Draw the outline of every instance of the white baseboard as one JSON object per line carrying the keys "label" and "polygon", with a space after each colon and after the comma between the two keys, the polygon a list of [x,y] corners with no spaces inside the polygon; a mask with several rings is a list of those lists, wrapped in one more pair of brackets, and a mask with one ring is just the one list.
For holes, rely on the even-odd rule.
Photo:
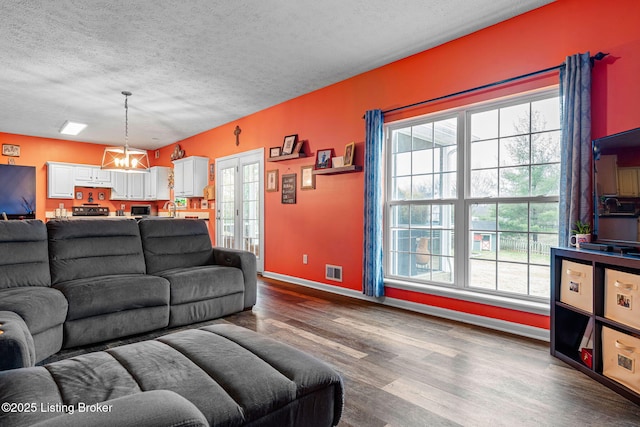
{"label": "white baseboard", "polygon": [[377,303],[416,312],[483,327],[543,341],[549,342],[550,338],[550,331],[546,329],[516,323],[457,311],[413,302],[389,297],[376,298],[367,296],[358,291],[330,285],[286,275],[264,271],[262,276],[269,278],[324,291],[345,296]]}

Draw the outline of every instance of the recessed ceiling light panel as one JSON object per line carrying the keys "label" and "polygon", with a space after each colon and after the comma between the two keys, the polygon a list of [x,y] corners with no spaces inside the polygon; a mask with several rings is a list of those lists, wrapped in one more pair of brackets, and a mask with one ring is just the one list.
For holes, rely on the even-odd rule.
{"label": "recessed ceiling light panel", "polygon": [[87,124],[80,123],[68,121],[66,121],[63,125],[60,131],[61,134],[70,135],[77,135],[83,130],[87,127]]}

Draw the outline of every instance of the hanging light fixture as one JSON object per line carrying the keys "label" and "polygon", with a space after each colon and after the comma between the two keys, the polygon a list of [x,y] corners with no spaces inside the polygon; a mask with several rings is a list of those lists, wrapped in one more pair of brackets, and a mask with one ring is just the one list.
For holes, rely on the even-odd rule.
{"label": "hanging light fixture", "polygon": [[150,167],[147,152],[146,150],[138,149],[129,147],[128,142],[128,98],[132,93],[124,90],[122,93],[125,97],[125,142],[124,146],[110,147],[105,148],[102,161],[101,169],[133,173],[148,172]]}

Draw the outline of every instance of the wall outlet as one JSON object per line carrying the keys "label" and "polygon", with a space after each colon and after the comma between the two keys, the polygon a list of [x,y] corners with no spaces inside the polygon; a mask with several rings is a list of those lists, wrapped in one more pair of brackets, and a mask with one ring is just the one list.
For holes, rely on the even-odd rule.
{"label": "wall outlet", "polygon": [[121,210],[125,210],[126,209],[126,205],[125,204],[121,204],[120,207]]}
{"label": "wall outlet", "polygon": [[333,280],[335,281],[342,282],[342,266],[328,265],[328,263],[325,267],[325,278],[329,280]]}
{"label": "wall outlet", "polygon": [[308,256],[307,254],[303,254],[303,264],[308,264]]}

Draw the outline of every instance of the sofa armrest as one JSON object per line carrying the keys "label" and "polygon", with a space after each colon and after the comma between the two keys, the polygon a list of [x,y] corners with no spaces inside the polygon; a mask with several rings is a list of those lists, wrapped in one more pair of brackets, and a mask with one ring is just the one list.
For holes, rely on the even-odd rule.
{"label": "sofa armrest", "polygon": [[247,251],[232,249],[217,247],[213,247],[213,253],[214,263],[218,265],[240,268],[243,272],[245,289],[244,296],[244,308],[249,309],[256,303],[257,291],[257,275],[256,258],[255,254]]}
{"label": "sofa armrest", "polygon": [[34,366],[36,361],[35,347],[33,338],[23,319],[16,313],[9,311],[0,311],[0,371]]}
{"label": "sofa armrest", "polygon": [[166,390],[154,390],[121,397],[98,404],[94,408],[101,408],[101,412],[88,410],[80,411],[76,407],[73,413],[69,412],[53,418],[34,424],[34,427],[68,427],[81,426],[108,427],[114,426],[125,427],[208,427],[209,424],[204,416],[193,403],[174,392]]}

